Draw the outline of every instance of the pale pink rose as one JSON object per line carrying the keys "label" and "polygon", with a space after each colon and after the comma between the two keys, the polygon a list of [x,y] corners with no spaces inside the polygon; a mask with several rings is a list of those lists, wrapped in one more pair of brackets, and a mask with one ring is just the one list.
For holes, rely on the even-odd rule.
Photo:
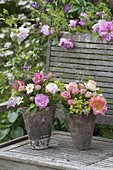
{"label": "pale pink rose", "polygon": [[79,82],[79,87],[80,89],[84,89],[85,88],[84,84],[80,83]]}
{"label": "pale pink rose", "polygon": [[72,93],[74,94],[78,94],[80,92],[78,88],[73,88]]}
{"label": "pale pink rose", "polygon": [[71,91],[75,88],[77,88],[77,84],[74,82],[70,82],[68,86],[68,90]]}
{"label": "pale pink rose", "polygon": [[38,84],[38,85],[42,83],[43,83],[44,79],[44,74],[43,74],[39,72],[35,73],[33,80],[34,84]]}
{"label": "pale pink rose", "polygon": [[35,85],[35,89],[38,90],[42,89],[41,88],[41,86],[39,85]]}
{"label": "pale pink rose", "polygon": [[49,93],[56,94],[54,93],[58,92],[58,86],[57,85],[53,83],[49,83],[46,87],[46,92],[51,92]]}
{"label": "pale pink rose", "polygon": [[71,97],[70,93],[67,91],[65,91],[61,93],[61,95],[65,100],[69,100]]}
{"label": "pale pink rose", "polygon": [[87,91],[85,95],[86,98],[88,98],[92,97],[92,93],[88,91]]}
{"label": "pale pink rose", "polygon": [[92,97],[89,102],[91,103],[89,105],[90,107],[93,111],[95,115],[105,115],[105,113],[107,110],[107,105],[106,101],[103,97],[99,96],[95,97]]}
{"label": "pale pink rose", "polygon": [[70,22],[69,26],[72,28],[76,28],[77,20],[70,20]]}
{"label": "pale pink rose", "polygon": [[96,86],[96,82],[93,80],[89,80],[87,84],[86,83],[86,88],[92,91],[96,91],[97,90]]}
{"label": "pale pink rose", "polygon": [[87,90],[85,89],[80,89],[80,93],[83,94],[85,94]]}
{"label": "pale pink rose", "polygon": [[73,104],[77,101],[74,99],[69,99],[68,102],[69,105],[75,105]]}

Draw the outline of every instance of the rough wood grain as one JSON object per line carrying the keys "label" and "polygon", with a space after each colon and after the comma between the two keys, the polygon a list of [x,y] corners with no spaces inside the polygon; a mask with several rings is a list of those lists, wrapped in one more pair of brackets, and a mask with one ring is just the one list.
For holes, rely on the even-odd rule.
{"label": "rough wood grain", "polygon": [[[100,170],[102,170],[107,167],[108,170],[110,170],[110,168],[113,168],[113,160],[112,162],[113,156],[113,150],[111,149],[113,146],[113,140],[94,137],[93,137],[91,149],[86,151],[77,151],[77,150],[73,148],[73,145],[71,139],[70,134],[65,132],[54,132],[51,138],[50,146],[48,149],[44,150],[31,150],[29,145],[27,141],[23,143],[21,141],[21,146],[19,143],[12,146],[7,147],[7,150],[0,150],[0,164],[1,170],[20,170],[18,169],[25,170],[40,170],[71,170],[92,170],[96,168],[100,168]],[[110,158],[111,160],[110,164],[105,164]],[[103,166],[102,164],[103,161]]]}

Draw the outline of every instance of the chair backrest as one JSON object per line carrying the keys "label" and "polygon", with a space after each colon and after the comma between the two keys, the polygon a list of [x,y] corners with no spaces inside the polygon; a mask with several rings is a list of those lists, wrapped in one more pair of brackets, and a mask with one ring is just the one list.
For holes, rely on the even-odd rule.
{"label": "chair backrest", "polygon": [[107,116],[98,116],[97,121],[97,123],[107,124],[109,125],[113,125],[113,42],[104,42],[97,38],[93,38],[90,34],[77,33],[73,36],[68,33],[64,33],[63,32],[62,37],[67,38],[72,38],[75,43],[76,47],[74,49],[68,50],[62,48],[53,44],[51,40],[48,41],[47,59],[46,62],[47,72],[51,71],[55,73],[55,77],[66,83],[74,80],[81,79],[87,80],[88,76],[92,76],[93,79],[97,82],[97,86],[101,87],[103,89],[103,93],[107,100],[108,104],[108,111],[106,115]]}

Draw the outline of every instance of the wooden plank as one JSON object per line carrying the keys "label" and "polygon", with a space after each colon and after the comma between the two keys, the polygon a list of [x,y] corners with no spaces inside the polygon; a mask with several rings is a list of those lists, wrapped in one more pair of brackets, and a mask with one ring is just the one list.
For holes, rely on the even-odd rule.
{"label": "wooden plank", "polygon": [[49,71],[50,63],[50,59],[51,45],[51,39],[48,39],[48,46],[46,54],[46,72],[48,75]]}
{"label": "wooden plank", "polygon": [[60,51],[51,51],[51,56],[63,57],[68,58],[75,58],[76,55],[76,58],[81,59],[91,59],[89,60],[94,59],[98,59],[96,60],[100,59],[101,61],[105,60],[103,61],[113,61],[113,56],[103,55],[94,54],[90,53],[92,54],[87,54],[87,55],[84,53],[72,53],[68,50],[69,51],[62,51],[64,52]]}
{"label": "wooden plank", "polygon": [[[90,61],[90,64],[89,64],[88,60],[86,65],[84,61],[86,61],[84,60],[81,61],[84,62],[84,66],[83,64],[78,64],[76,61],[74,65],[71,61],[71,64],[70,61],[67,63],[64,62],[66,61],[62,62],[64,61],[60,62],[57,62],[53,59],[55,58],[51,58],[50,66],[55,66],[56,67],[57,66],[61,68],[73,68],[78,69],[91,70],[95,70],[100,71],[104,70],[105,72],[108,71],[106,72],[110,71],[108,72],[113,72],[113,67],[111,66],[104,66],[106,65],[102,66],[104,64],[95,67],[95,64],[92,59],[92,64]],[[63,57],[62,61],[64,59]]]}
{"label": "wooden plank", "polygon": [[[19,147],[15,147],[15,146],[8,150],[0,152],[0,160],[1,170],[20,170],[18,169],[25,170],[54,170],[83,170],[83,169],[87,170],[91,169],[96,163],[96,168],[98,164],[102,162],[100,161],[105,161],[111,157],[109,156],[113,156],[113,150],[111,149],[113,146],[113,140],[101,138],[102,137],[93,137],[91,148],[90,150],[84,151],[77,151],[73,146],[71,139],[70,133],[62,132],[54,132],[51,138],[50,145],[49,149],[43,150],[31,150],[29,144],[23,145],[19,145]],[[109,167],[107,163],[106,167]],[[110,167],[112,167],[111,164]]]}
{"label": "wooden plank", "polygon": [[51,49],[53,51],[58,51],[67,52],[65,51],[72,53],[81,53],[85,54],[83,53],[88,54],[95,54],[100,55],[98,54],[103,55],[107,55],[112,56],[113,54],[113,52],[108,50],[104,50],[92,49],[87,49],[83,48],[85,49],[81,48],[77,48],[77,47],[73,49],[70,50],[61,48],[61,47],[52,46]]}
{"label": "wooden plank", "polygon": [[65,63],[72,63],[74,66],[74,63],[78,64],[89,65],[94,65],[95,67],[98,66],[107,66],[105,67],[109,66],[107,67],[112,67],[111,70],[113,73],[113,69],[112,69],[113,68],[113,64],[113,62],[109,61],[103,61],[92,59],[93,60],[81,59],[78,60],[76,57],[76,56],[75,54],[75,58],[72,59],[70,58],[61,57],[63,58],[53,57],[52,56],[50,61],[53,61]]}
{"label": "wooden plank", "polygon": [[81,77],[81,75],[95,76],[104,77],[105,76],[106,77],[113,78],[113,73],[106,72],[106,73],[103,71],[99,72],[94,70],[94,71],[83,70],[79,70],[68,68],[63,69],[65,68],[51,67],[50,66],[50,71],[55,72],[57,72],[62,73],[60,72],[65,73],[77,74],[74,76],[78,77]]}

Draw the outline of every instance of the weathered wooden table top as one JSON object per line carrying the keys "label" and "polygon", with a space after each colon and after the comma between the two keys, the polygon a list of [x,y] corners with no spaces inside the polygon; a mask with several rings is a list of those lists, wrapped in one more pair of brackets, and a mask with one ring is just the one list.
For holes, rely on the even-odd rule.
{"label": "weathered wooden table top", "polygon": [[54,132],[52,135],[51,139],[50,146],[48,149],[42,150],[33,150],[30,148],[29,141],[26,139],[22,141],[18,142],[16,141],[9,145],[3,147],[1,144],[0,155],[0,170],[113,170],[113,140],[111,139],[107,139],[99,137],[93,137],[91,148],[90,150],[84,151],[77,151],[77,150],[73,148],[73,145],[71,139],[70,134],[65,132]]}

